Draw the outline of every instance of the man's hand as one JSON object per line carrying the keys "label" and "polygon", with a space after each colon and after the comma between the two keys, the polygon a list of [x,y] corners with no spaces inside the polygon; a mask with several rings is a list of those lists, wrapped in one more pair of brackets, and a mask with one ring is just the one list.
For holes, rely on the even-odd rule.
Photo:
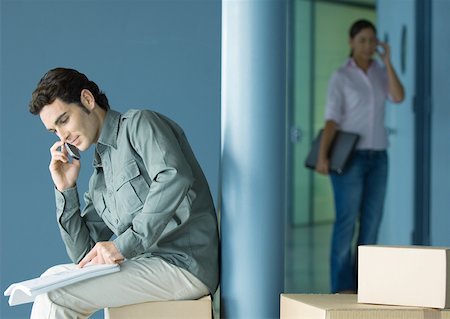
{"label": "man's hand", "polygon": [[87,263],[96,264],[111,264],[118,263],[122,262],[125,258],[124,257],[117,248],[113,241],[108,241],[106,242],[97,242],[95,246],[91,250],[79,263],[78,265],[80,268],[84,267]]}
{"label": "man's hand", "polygon": [[69,161],[67,150],[65,149],[63,141],[56,141],[50,149],[51,157],[51,161],[49,167],[53,181],[56,187],[59,191],[63,191],[67,189],[75,186],[80,171],[81,161],[73,159],[71,163]]}

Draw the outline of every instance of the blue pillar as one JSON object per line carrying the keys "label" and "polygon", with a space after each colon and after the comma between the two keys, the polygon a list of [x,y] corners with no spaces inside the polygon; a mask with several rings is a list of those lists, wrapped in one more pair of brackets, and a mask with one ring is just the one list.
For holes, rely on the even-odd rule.
{"label": "blue pillar", "polygon": [[279,294],[283,291],[284,281],[285,164],[286,66],[286,1],[276,0],[223,0],[222,5],[222,127],[221,167],[222,177],[221,222],[222,249],[221,308],[223,317],[233,319],[279,318]]}

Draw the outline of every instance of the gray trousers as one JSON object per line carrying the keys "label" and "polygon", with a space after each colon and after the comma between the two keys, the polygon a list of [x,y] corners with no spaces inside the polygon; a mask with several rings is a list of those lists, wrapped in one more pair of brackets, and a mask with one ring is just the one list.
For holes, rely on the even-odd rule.
{"label": "gray trousers", "polygon": [[[122,263],[120,271],[111,274],[89,279],[37,296],[34,302],[30,318],[35,319],[65,318],[70,319],[78,319],[87,318],[98,310],[108,307],[115,307],[151,301],[197,299],[210,293],[208,288],[192,274],[183,269],[168,263],[159,258],[142,258],[135,260],[128,260]],[[54,274],[77,266],[73,264],[54,266],[45,272],[42,276]]]}

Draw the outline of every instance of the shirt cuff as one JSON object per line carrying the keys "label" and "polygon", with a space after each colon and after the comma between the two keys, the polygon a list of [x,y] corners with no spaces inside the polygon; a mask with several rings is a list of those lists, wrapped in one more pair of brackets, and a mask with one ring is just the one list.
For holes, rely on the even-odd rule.
{"label": "shirt cuff", "polygon": [[55,186],[55,192],[56,206],[58,220],[64,212],[76,212],[79,208],[79,200],[77,188],[76,186],[65,190],[61,193]]}
{"label": "shirt cuff", "polygon": [[140,239],[136,237],[136,235],[130,227],[125,232],[118,236],[114,241],[116,246],[120,252],[125,258],[130,259],[142,253]]}

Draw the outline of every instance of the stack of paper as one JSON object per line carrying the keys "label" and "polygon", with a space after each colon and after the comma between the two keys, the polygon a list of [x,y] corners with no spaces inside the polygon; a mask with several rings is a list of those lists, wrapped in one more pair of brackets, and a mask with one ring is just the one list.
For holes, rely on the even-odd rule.
{"label": "stack of paper", "polygon": [[33,302],[37,295],[71,284],[94,277],[100,276],[119,271],[121,267],[117,264],[98,264],[96,265],[91,265],[80,268],[76,268],[52,275],[41,277],[12,284],[5,290],[4,295],[9,297],[9,305],[12,306],[26,303]]}

